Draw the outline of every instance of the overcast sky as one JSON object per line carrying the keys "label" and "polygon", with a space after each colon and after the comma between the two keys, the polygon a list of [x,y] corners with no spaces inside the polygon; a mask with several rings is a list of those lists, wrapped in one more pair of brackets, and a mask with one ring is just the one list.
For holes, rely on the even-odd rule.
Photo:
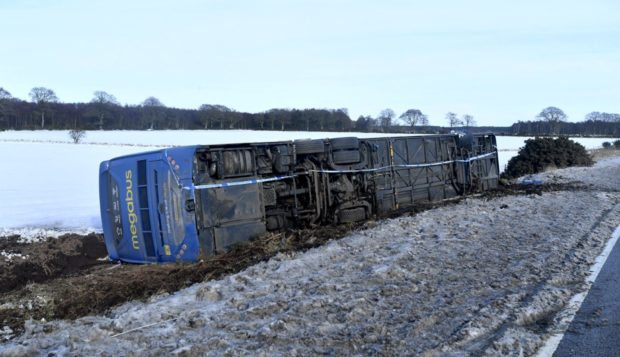
{"label": "overcast sky", "polygon": [[463,1],[263,0],[155,1],[0,0],[0,86],[24,100],[33,86],[51,87],[62,102],[89,101],[94,90],[104,90],[116,96],[121,103],[136,104],[153,95],[170,107],[195,108],[204,103],[225,105],[240,111],[258,112],[274,108],[347,108],[354,121],[360,114],[376,116],[383,108],[392,108],[398,114],[410,108],[419,108],[429,116],[431,124],[446,125],[445,112],[474,115],[479,125],[508,125],[518,120],[532,120],[546,105],[563,108],[571,121],[580,121],[590,111],[620,112],[620,1]]}

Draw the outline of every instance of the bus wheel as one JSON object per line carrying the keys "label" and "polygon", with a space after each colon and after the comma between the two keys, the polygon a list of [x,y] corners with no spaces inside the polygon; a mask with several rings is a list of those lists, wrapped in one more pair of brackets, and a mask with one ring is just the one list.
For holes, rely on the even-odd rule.
{"label": "bus wheel", "polygon": [[361,221],[366,219],[366,211],[364,207],[358,207],[354,208],[341,210],[338,215],[338,219],[339,223],[351,223]]}

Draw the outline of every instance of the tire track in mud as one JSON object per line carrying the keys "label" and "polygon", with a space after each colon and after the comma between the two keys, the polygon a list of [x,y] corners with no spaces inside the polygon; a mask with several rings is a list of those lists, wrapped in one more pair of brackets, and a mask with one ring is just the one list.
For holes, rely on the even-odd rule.
{"label": "tire track in mud", "polygon": [[[18,237],[0,238],[0,249],[27,256],[24,262],[13,260],[0,260],[0,339],[12,338],[21,333],[27,320],[73,319],[92,314],[102,313],[111,308],[131,300],[143,300],[160,293],[172,293],[195,283],[218,278],[238,272],[250,266],[266,260],[278,253],[306,250],[345,236],[355,230],[373,227],[377,223],[370,221],[365,223],[345,226],[333,226],[296,230],[270,234],[225,253],[195,264],[135,265],[121,264],[113,265],[97,260],[106,254],[102,236],[94,233],[86,236],[72,235],[48,239],[41,243],[19,244]],[[549,184],[540,186],[505,186],[498,190],[475,195],[485,200],[503,196],[538,194],[557,191],[594,191],[588,187],[570,184]],[[456,204],[464,198],[458,198],[451,201],[422,205],[390,215],[411,215],[436,207]],[[7,326],[11,332],[1,333],[2,326]]]}

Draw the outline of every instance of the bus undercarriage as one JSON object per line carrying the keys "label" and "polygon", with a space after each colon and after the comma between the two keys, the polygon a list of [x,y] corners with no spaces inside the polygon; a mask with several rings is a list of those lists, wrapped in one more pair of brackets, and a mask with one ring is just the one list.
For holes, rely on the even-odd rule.
{"label": "bus undercarriage", "polygon": [[291,142],[209,146],[199,146],[195,152],[193,166],[193,199],[185,203],[186,208],[195,210],[197,231],[202,257],[226,251],[231,245],[243,242],[265,233],[293,227],[332,224],[342,224],[363,221],[375,215],[382,215],[423,202],[434,202],[471,192],[483,191],[497,187],[499,175],[495,137],[489,134],[464,136],[450,135],[409,136],[364,139],[349,137],[320,140],[299,140]]}

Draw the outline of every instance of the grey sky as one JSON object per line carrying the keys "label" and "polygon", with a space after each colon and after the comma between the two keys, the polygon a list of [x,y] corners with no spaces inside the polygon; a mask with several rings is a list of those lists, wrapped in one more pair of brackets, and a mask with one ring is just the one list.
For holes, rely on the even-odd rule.
{"label": "grey sky", "polygon": [[418,108],[429,115],[431,124],[445,125],[445,112],[474,115],[480,125],[508,125],[518,120],[531,120],[544,107],[552,105],[562,108],[572,121],[579,121],[590,111],[620,112],[620,1],[382,1],[324,0],[309,1],[275,0],[251,1],[218,0],[202,1],[71,1],[0,0],[2,44],[0,51],[0,86],[25,100],[31,87],[44,86],[54,89],[62,102],[89,101],[96,89],[114,94],[122,103],[137,104],[152,94],[169,106],[195,108],[203,103],[223,104],[241,111],[257,112],[273,108],[348,108],[353,120],[360,114],[375,116],[387,106],[399,114],[409,108]]}

